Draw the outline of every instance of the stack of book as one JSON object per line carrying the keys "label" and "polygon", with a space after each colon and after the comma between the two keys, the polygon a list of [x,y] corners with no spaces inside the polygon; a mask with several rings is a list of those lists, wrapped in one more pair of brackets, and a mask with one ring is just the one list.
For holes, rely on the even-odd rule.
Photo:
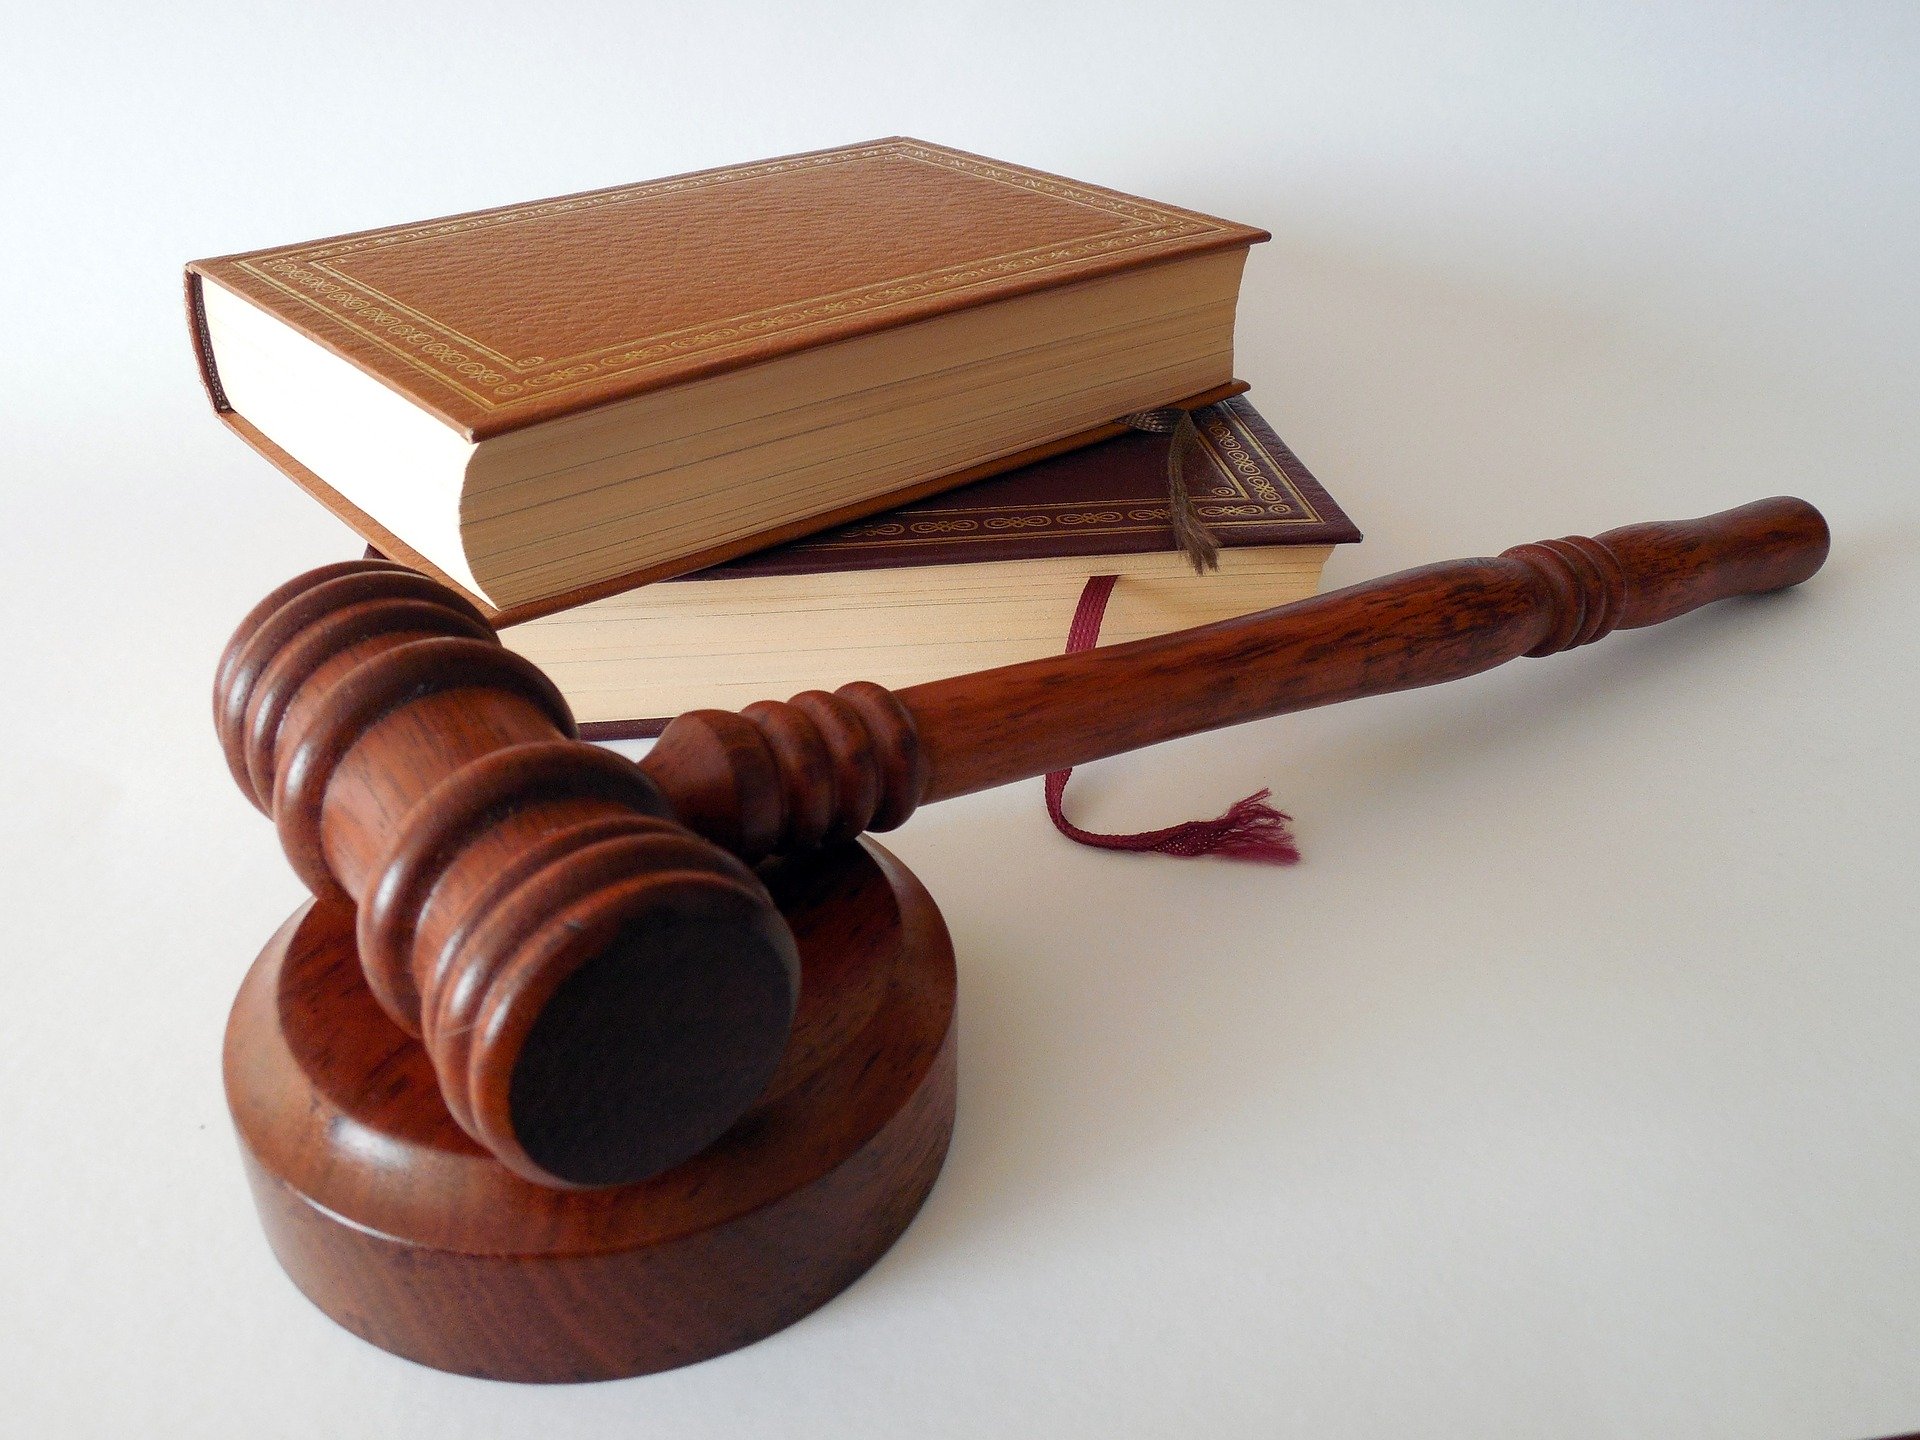
{"label": "stack of book", "polygon": [[[590,735],[644,734],[683,709],[739,705],[864,678],[894,687],[1059,651],[1088,576],[1119,574],[1102,639],[1123,641],[1310,595],[1331,546],[1360,535],[1251,406],[1233,372],[1233,323],[1243,265],[1261,230],[915,140],[891,139],[193,263],[186,276],[190,328],[208,393],[223,422],[381,551],[458,586],[554,677]],[[1218,569],[1196,573],[1169,528],[1174,502],[1185,501],[1221,546]],[[1180,438],[1179,495],[1169,489],[1167,412],[1192,413]]]}

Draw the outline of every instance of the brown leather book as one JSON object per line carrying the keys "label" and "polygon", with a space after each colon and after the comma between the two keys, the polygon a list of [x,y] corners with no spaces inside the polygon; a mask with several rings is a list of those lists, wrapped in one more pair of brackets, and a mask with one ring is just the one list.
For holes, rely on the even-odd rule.
{"label": "brown leather book", "polygon": [[1108,433],[1129,412],[1231,394],[1234,311],[1245,253],[1264,231],[918,140],[895,138],[208,260],[186,267],[190,328],[213,406],[233,429],[382,549],[452,580],[508,620],[755,551]]}
{"label": "brown leather book", "polygon": [[1167,435],[1135,432],[1011,471],[829,532],[508,628],[504,642],[542,665],[562,689],[591,739],[656,734],[665,718],[698,707],[728,708],[864,678],[895,687],[1059,652],[1085,578],[1096,573],[1120,574],[1102,631],[1108,644],[1278,605],[1313,594],[1331,545],[1359,541],[1360,532],[1245,398],[1237,398],[1196,413],[1198,440],[1185,459],[1189,493],[1222,547],[1219,571],[1197,576],[1174,544],[1168,521]]}

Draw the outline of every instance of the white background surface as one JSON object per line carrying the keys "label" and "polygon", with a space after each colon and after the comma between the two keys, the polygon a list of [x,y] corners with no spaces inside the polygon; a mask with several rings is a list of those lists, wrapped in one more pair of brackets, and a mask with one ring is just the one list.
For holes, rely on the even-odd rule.
{"label": "white background surface", "polygon": [[[31,6],[0,32],[0,316],[4,960],[0,983],[0,1427],[20,1435],[1855,1436],[1920,1427],[1920,966],[1916,964],[1916,263],[1920,8],[1910,4],[1085,6],[562,5]],[[1082,823],[1119,829],[1187,818],[1270,782],[1297,819],[1308,861],[1294,872],[1094,854],[1051,833],[1034,783],[928,810],[896,838],[949,916],[962,965],[961,1124],[944,1177],[919,1221],[873,1273],[815,1317],[748,1351],[669,1376],[568,1390],[448,1378],[377,1352],[328,1323],[283,1280],[256,1229],[219,1093],[219,1033],[244,967],[300,894],[265,822],[236,795],[212,741],[206,690],[227,631],[270,586],[356,542],[211,420],[190,363],[177,286],[184,259],[891,133],[915,134],[1268,226],[1248,271],[1238,363],[1264,412],[1369,532],[1330,580],[1795,491],[1825,507],[1836,536],[1829,568],[1807,587],[1446,688],[1228,731],[1084,770],[1069,800]]]}

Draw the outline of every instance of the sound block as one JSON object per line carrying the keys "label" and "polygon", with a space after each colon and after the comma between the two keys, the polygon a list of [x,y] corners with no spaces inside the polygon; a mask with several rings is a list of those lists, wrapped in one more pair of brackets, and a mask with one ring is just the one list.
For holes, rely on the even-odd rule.
{"label": "sound block", "polygon": [[371,1343],[437,1369],[508,1381],[573,1382],[641,1375],[701,1361],[763,1338],[803,1317],[852,1283],[900,1236],[932,1189],[948,1147],[955,1107],[955,973],[951,944],[934,902],[906,867],[866,840],[762,869],[797,938],[804,973],[790,1042],[765,1096],[721,1141],[681,1166],[640,1183],[603,1190],[551,1190],[514,1176],[448,1116],[426,1051],[388,1019],[367,987],[355,952],[352,910],[310,901],[276,933],[243,983],[228,1023],[224,1061],[226,1090],[258,1210],[273,1251],[295,1284],[327,1315]]}

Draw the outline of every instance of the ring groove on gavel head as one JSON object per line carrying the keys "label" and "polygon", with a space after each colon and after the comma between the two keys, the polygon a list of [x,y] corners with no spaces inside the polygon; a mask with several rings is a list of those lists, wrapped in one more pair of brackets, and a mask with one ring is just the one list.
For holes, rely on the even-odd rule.
{"label": "ring groove on gavel head", "polygon": [[[441,782],[404,817],[391,847],[375,867],[376,881],[363,897],[357,919],[357,947],[371,987],[390,1016],[411,1034],[422,1035],[421,992],[414,981],[412,949],[420,913],[455,856],[503,816],[536,803],[575,798],[602,798],[644,817],[670,817],[670,810],[654,785],[633,764],[617,754],[575,741],[560,740],[509,747],[472,761]],[[518,883],[497,872],[490,881],[491,891],[466,916],[470,924],[507,883]]]}
{"label": "ring groove on gavel head", "polygon": [[248,775],[263,810],[272,804],[275,746],[290,704],[316,670],[348,647],[378,635],[425,637],[437,635],[491,643],[495,636],[485,622],[421,599],[408,599],[390,595],[336,609],[299,633],[261,673],[246,709],[244,743]]}
{"label": "ring groove on gavel head", "polygon": [[481,689],[516,695],[544,711],[563,736],[573,731],[572,715],[554,683],[529,660],[494,643],[445,637],[411,641],[364,662],[328,691],[295,741],[280,751],[273,787],[273,814],[284,848],[295,870],[318,896],[338,889],[324,854],[321,810],[337,765],[367,730],[403,706],[437,693]]}
{"label": "ring groove on gavel head", "polygon": [[[477,609],[453,591],[393,562],[360,560],[336,563],[307,572],[272,591],[243,619],[223,653],[214,684],[215,725],[231,770],[243,793],[263,812],[270,812],[274,746],[291,697],[328,660],[375,634],[447,635],[493,640],[493,632]],[[396,612],[394,602],[408,605]]]}
{"label": "ring groove on gavel head", "polygon": [[214,695],[215,724],[237,783],[274,818],[291,861],[318,897],[356,902],[363,969],[383,1009],[426,1044],[453,1118],[520,1176],[551,1186],[589,1186],[637,1180],[689,1157],[731,1127],[763,1090],[784,1049],[799,986],[795,943],[766,889],[747,866],[679,824],[655,783],[632,761],[578,741],[567,704],[537,667],[502,647],[478,610],[434,581],[386,562],[351,562],[314,571],[277,590],[245,619],[222,659]]}
{"label": "ring groove on gavel head", "polygon": [[547,1183],[607,1184],[658,1172],[700,1151],[724,1133],[764,1089],[782,1052],[797,996],[800,966],[791,935],[752,871],[671,821],[638,817],[632,831],[568,849],[495,901],[442,971],[453,982],[423,996],[427,1044],[453,1115],[512,1170]]}

